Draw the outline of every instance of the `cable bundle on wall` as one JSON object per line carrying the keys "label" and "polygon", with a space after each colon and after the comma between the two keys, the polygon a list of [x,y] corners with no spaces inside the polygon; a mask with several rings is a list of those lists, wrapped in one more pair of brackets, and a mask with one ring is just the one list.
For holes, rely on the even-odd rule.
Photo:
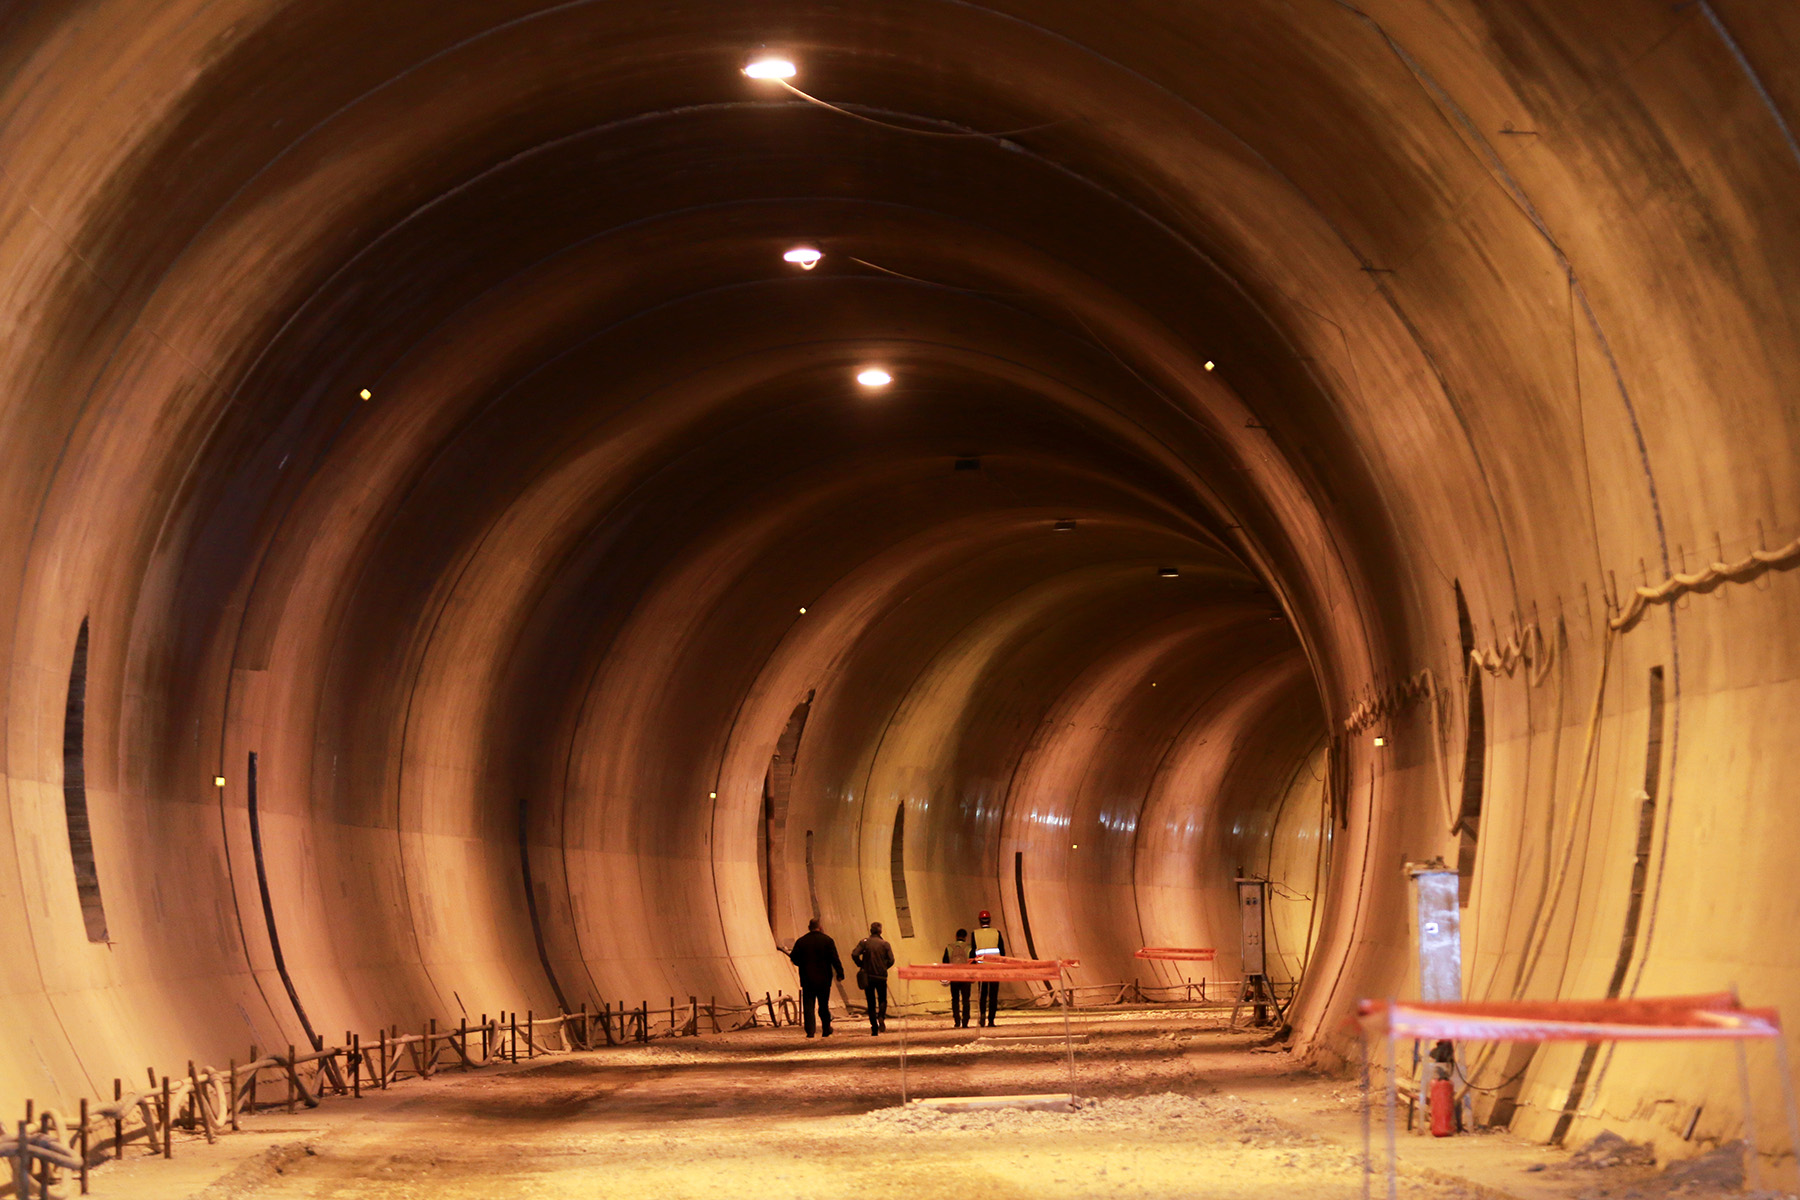
{"label": "cable bundle on wall", "polygon": [[1637,622],[1650,604],[1671,602],[1688,592],[1709,590],[1724,581],[1747,582],[1770,569],[1784,569],[1800,563],[1800,537],[1780,548],[1770,551],[1756,550],[1736,563],[1715,562],[1703,570],[1690,574],[1676,573],[1656,586],[1636,588],[1629,603],[1620,614],[1608,622],[1614,631],[1625,631]]}
{"label": "cable bundle on wall", "polygon": [[1511,677],[1522,664],[1534,667],[1529,683],[1535,687],[1541,683],[1548,672],[1553,656],[1550,644],[1544,639],[1538,624],[1533,621],[1505,642],[1486,649],[1476,648],[1469,655],[1471,666],[1480,668],[1495,676],[1502,674]]}

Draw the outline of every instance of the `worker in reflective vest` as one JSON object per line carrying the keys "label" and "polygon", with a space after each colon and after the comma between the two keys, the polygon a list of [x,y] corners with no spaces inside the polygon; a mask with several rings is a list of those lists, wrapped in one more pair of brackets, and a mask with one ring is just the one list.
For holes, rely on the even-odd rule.
{"label": "worker in reflective vest", "polygon": [[[996,956],[1004,956],[1006,952],[1003,934],[999,930],[992,928],[990,912],[983,910],[978,915],[978,926],[973,932],[974,957],[978,960]],[[979,1025],[994,1027],[998,1003],[999,983],[984,981],[979,984]]]}

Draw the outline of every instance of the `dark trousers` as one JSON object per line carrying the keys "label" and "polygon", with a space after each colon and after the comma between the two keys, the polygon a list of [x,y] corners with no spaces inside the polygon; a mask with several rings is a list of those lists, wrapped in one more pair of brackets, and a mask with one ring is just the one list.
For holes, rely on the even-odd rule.
{"label": "dark trousers", "polygon": [[877,1034],[885,1030],[887,1003],[887,978],[868,978],[865,990],[865,996],[872,1034]]}
{"label": "dark trousers", "polygon": [[968,1026],[970,1018],[970,1006],[972,983],[967,981],[959,982],[954,981],[949,984],[950,996],[954,1026],[959,1028]]}
{"label": "dark trousers", "polygon": [[815,1034],[815,1007],[818,1024],[824,1035],[830,1036],[832,1019],[830,1009],[831,983],[815,985],[802,982],[803,1002],[803,1021],[806,1034],[810,1037]]}
{"label": "dark trousers", "polygon": [[980,1021],[983,1025],[994,1026],[997,1012],[999,989],[998,982],[984,982],[979,984]]}

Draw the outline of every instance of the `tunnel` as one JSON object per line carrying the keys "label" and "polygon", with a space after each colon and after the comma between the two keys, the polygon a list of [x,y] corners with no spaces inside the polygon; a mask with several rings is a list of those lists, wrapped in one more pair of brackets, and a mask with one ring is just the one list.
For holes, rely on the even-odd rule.
{"label": "tunnel", "polygon": [[[625,1007],[748,1004],[797,991],[786,949],[814,917],[845,947],[880,920],[901,962],[930,960],[984,909],[1019,957],[1067,960],[1074,996],[1190,985],[1184,966],[1135,957],[1139,947],[1216,947],[1213,980],[1243,977],[1239,880],[1263,887],[1279,1050],[1314,1072],[1355,1071],[1357,1001],[1419,993],[1411,866],[1454,874],[1466,998],[1533,1002],[1718,993],[1798,1013],[1795,752],[1800,672],[1800,8],[1738,0],[1262,0],[1174,5],[995,0],[548,1],[25,0],[0,9],[0,660],[6,801],[0,821],[0,1100],[66,1110],[141,1076],[364,1031]],[[1543,1145],[1614,1130],[1668,1154],[1753,1136],[1766,1166],[1794,1156],[1779,1119],[1749,1130],[1730,1053],[1614,1044],[1490,1048],[1467,1059],[1470,1119]],[[1013,983],[1008,1007],[1053,1005],[1050,985]],[[1779,1076],[1758,1066],[1747,1090],[1778,1109]]]}

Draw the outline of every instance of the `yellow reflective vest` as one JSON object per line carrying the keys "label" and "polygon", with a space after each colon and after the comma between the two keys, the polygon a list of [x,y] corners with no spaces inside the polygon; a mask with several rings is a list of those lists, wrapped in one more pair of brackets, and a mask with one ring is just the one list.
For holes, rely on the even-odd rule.
{"label": "yellow reflective vest", "polygon": [[987,956],[1001,953],[1003,944],[1000,931],[990,927],[973,929],[972,934],[975,956]]}

